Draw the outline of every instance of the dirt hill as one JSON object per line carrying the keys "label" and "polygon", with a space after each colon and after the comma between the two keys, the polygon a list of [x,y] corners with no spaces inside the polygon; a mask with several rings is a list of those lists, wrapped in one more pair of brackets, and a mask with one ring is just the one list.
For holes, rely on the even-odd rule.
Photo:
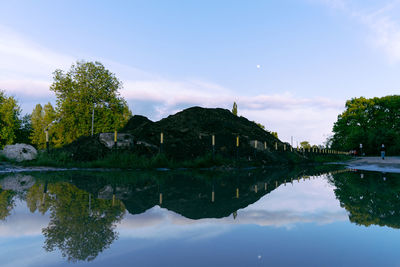
{"label": "dirt hill", "polygon": [[[160,146],[161,133],[163,133],[163,141],[162,150],[169,156],[178,160],[194,158],[212,152],[212,135],[215,135],[215,153],[230,157],[236,157],[237,152],[240,157],[254,157],[256,151],[256,156],[268,161],[285,160],[288,158],[275,150],[275,142],[278,147],[278,151],[284,152],[284,144],[268,132],[259,127],[257,124],[243,117],[239,117],[232,114],[229,110],[218,108],[210,108],[192,107],[182,111],[156,122],[153,122],[142,116],[133,116],[121,132],[132,134],[139,143],[135,146],[138,147],[147,145],[148,151],[157,152]],[[239,148],[238,153],[236,147],[237,137],[239,137]],[[265,149],[265,143],[266,141],[267,149]],[[140,145],[143,141],[146,144]],[[142,152],[146,149],[140,149]],[[291,149],[287,146],[287,150]]]}
{"label": "dirt hill", "polygon": [[[214,148],[215,154],[229,158],[256,159],[264,163],[271,162],[288,163],[301,161],[302,157],[298,154],[290,152],[289,145],[283,143],[268,132],[262,129],[255,123],[245,118],[233,115],[229,110],[218,108],[211,108],[191,107],[154,123],[144,116],[136,115],[132,117],[120,132],[133,139],[133,146],[128,149],[134,153],[151,156],[161,152],[175,160],[186,160],[212,153],[212,136],[215,135],[215,144]],[[83,137],[66,147],[74,156],[74,160],[92,160],[103,156],[111,150],[105,147],[99,140],[99,135],[92,137]],[[161,133],[163,133],[163,144],[161,144]],[[239,137],[239,147],[237,148],[237,137]]]}

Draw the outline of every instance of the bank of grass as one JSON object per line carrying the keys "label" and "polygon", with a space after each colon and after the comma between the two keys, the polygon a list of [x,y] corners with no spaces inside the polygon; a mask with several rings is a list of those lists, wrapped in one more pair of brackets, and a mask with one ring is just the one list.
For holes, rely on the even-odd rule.
{"label": "bank of grass", "polygon": [[352,157],[349,155],[335,154],[321,155],[317,154],[309,157],[309,159],[313,162],[318,163],[322,163],[339,162],[344,162],[350,160]]}
{"label": "bank of grass", "polygon": [[233,160],[225,159],[219,155],[213,156],[210,154],[191,160],[177,161],[167,158],[164,154],[158,154],[152,157],[141,156],[133,153],[125,152],[115,152],[107,154],[105,157],[92,161],[81,161],[81,162],[72,160],[69,154],[64,151],[53,151],[52,153],[40,152],[35,160],[21,163],[25,166],[40,166],[64,168],[110,168],[133,169],[144,169],[167,168],[203,168],[228,165]]}
{"label": "bank of grass", "polygon": [[[193,159],[181,161],[177,161],[169,158],[164,154],[158,154],[152,157],[142,156],[126,151],[115,151],[110,153],[99,159],[91,161],[74,161],[69,153],[64,150],[54,150],[50,153],[43,151],[39,152],[36,160],[19,163],[25,166],[39,166],[63,168],[108,168],[131,169],[148,169],[167,168],[171,169],[182,168],[196,168],[227,167],[232,167],[241,168],[246,167],[263,166],[262,162],[249,160],[242,158],[238,160],[231,158],[225,158],[220,155],[207,154],[203,156]],[[315,155],[308,157],[308,161],[313,163],[318,163],[337,162],[349,160],[351,156],[343,155]],[[308,162],[302,162],[292,153],[287,153],[288,164],[294,165],[304,163]],[[278,162],[270,162],[270,165],[279,165]]]}

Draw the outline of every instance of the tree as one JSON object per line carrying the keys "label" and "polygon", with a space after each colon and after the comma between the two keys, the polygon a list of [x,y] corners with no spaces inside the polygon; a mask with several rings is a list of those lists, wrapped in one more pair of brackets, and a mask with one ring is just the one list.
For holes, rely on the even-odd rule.
{"label": "tree", "polygon": [[398,154],[400,150],[400,137],[398,133],[400,132],[400,95],[392,95],[394,96],[377,97],[369,99],[363,97],[350,99],[346,103],[346,109],[338,118],[333,127],[333,131],[334,135],[331,139],[331,148],[337,150],[347,150],[359,149],[359,145],[363,143],[363,151],[367,154],[378,154],[382,144],[385,144],[388,154]]}
{"label": "tree", "polygon": [[55,133],[53,128],[50,124],[56,120],[56,112],[50,102],[43,107],[38,103],[32,113],[31,118],[32,127],[31,140],[32,144],[36,145],[40,149],[44,149],[46,146],[46,139],[45,130],[48,129],[49,133],[49,141],[54,144],[56,142],[55,137]]}
{"label": "tree", "polygon": [[16,100],[12,97],[7,97],[4,92],[0,90],[0,150],[6,145],[14,143],[17,138],[17,134],[21,124],[19,117],[21,111],[19,106]]}
{"label": "tree", "polygon": [[311,146],[309,142],[307,141],[303,141],[301,142],[300,143],[301,147],[305,149],[307,149],[311,148]]}
{"label": "tree", "polygon": [[236,116],[238,115],[238,111],[236,102],[233,103],[232,113]]}
{"label": "tree", "polygon": [[122,87],[122,83],[108,70],[100,62],[92,62],[78,61],[76,64],[72,65],[69,71],[56,70],[53,77],[54,81],[50,88],[56,95],[56,109],[58,122],[55,129],[59,145],[68,144],[82,136],[90,136],[92,127],[92,116],[94,113],[93,133],[97,133],[114,131],[120,128],[129,120],[131,113],[125,100],[119,95],[119,91]]}
{"label": "tree", "polygon": [[32,112],[31,117],[32,130],[30,138],[32,143],[33,144],[37,146],[39,148],[43,148],[45,143],[44,128],[43,113],[43,109],[41,105],[42,104],[37,104]]}
{"label": "tree", "polygon": [[276,132],[270,132],[271,135],[278,139],[278,133]]}
{"label": "tree", "polygon": [[32,131],[31,116],[30,114],[25,114],[20,120],[20,126],[17,132],[16,137],[17,135],[16,142],[17,143],[23,143],[27,144],[30,143],[30,136]]}

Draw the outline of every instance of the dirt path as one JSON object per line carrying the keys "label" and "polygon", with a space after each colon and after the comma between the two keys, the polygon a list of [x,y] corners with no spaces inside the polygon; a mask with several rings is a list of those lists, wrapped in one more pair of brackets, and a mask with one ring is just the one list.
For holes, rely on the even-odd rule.
{"label": "dirt path", "polygon": [[387,157],[383,160],[379,157],[358,157],[356,158],[351,160],[345,163],[350,168],[363,170],[372,171],[389,172],[400,173],[400,157]]}

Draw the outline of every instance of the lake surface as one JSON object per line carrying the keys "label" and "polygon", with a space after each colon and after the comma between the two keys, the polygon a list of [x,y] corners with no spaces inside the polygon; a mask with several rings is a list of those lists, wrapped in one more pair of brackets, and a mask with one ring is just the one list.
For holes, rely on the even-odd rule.
{"label": "lake surface", "polygon": [[85,171],[15,173],[0,174],[0,266],[227,266],[400,266],[400,230],[400,175],[350,170],[332,166],[320,166],[306,169],[269,169],[230,171],[93,172]]}

